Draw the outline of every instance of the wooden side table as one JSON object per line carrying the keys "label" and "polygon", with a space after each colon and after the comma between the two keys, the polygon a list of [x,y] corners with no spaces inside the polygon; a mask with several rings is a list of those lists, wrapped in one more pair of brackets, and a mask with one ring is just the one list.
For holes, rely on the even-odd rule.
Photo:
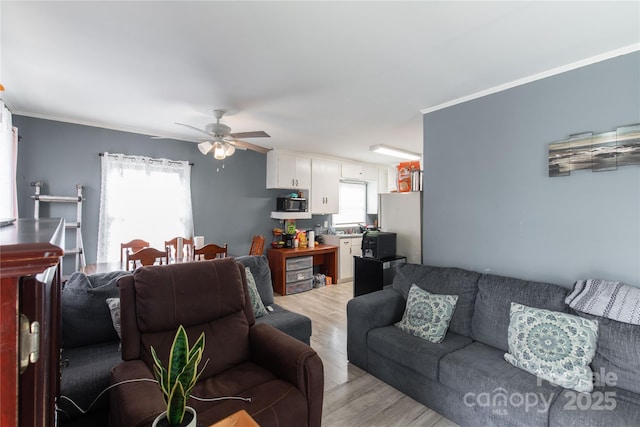
{"label": "wooden side table", "polygon": [[209,427],[260,427],[245,410],[240,410],[222,420],[210,425]]}

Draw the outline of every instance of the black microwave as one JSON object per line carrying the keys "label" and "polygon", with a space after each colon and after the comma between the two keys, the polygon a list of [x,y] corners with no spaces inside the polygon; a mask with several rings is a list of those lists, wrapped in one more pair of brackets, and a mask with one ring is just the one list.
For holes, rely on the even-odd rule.
{"label": "black microwave", "polygon": [[282,212],[307,212],[307,200],[303,198],[285,197],[277,197],[277,211]]}
{"label": "black microwave", "polygon": [[396,233],[376,231],[368,231],[364,233],[362,240],[362,257],[366,258],[383,259],[396,256]]}

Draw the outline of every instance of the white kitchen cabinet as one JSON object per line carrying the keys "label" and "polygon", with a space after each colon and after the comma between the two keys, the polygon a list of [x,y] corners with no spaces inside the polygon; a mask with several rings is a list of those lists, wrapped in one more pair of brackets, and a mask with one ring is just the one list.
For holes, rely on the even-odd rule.
{"label": "white kitchen cabinet", "polygon": [[347,282],[345,281],[353,280],[354,272],[354,264],[353,257],[362,255],[361,249],[362,237],[348,237],[341,239],[339,253],[339,274],[338,283]]}
{"label": "white kitchen cabinet", "polygon": [[368,164],[362,164],[362,167],[361,178],[365,181],[369,182],[378,181],[378,167],[374,165]]}
{"label": "white kitchen cabinet", "polygon": [[313,158],[311,164],[311,205],[310,209],[312,214],[327,214],[339,212],[339,192],[340,170],[340,162],[336,160],[317,158]]}
{"label": "white kitchen cabinet", "polygon": [[389,167],[378,167],[378,194],[390,193],[390,187],[389,182],[390,178]]}
{"label": "white kitchen cabinet", "polygon": [[[352,245],[351,249],[351,253],[352,257],[355,256],[362,256],[362,236],[357,236],[359,237],[352,237],[351,240]],[[352,268],[353,266],[353,259],[352,261]]]}
{"label": "white kitchen cabinet", "polygon": [[338,246],[338,275],[336,283],[341,283],[352,280],[354,275],[354,265],[353,256],[362,256],[361,248],[362,240],[362,236],[336,235],[325,235],[323,238],[326,244]]}
{"label": "white kitchen cabinet", "polygon": [[356,162],[343,161],[341,164],[341,179],[351,179],[361,181],[378,181],[378,168],[376,165]]}
{"label": "white kitchen cabinet", "polygon": [[350,162],[343,161],[341,164],[341,179],[348,179],[361,180],[362,168],[362,164],[354,162]]}
{"label": "white kitchen cabinet", "polygon": [[311,158],[291,153],[284,152],[272,150],[267,153],[267,158],[266,189],[310,189],[311,183]]}
{"label": "white kitchen cabinet", "polygon": [[378,213],[378,199],[379,195],[378,190],[378,181],[372,181],[367,183],[367,202],[366,213],[370,215]]}

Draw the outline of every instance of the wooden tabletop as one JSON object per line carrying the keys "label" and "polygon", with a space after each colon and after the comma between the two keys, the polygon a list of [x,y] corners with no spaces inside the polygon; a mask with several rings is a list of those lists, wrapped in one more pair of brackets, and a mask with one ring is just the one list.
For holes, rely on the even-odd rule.
{"label": "wooden tabletop", "polygon": [[222,420],[210,425],[209,427],[260,427],[245,410],[240,410]]}
{"label": "wooden tabletop", "polygon": [[37,274],[58,263],[60,258],[64,253],[63,245],[64,231],[64,221],[58,217],[50,219],[18,219],[11,225],[0,227],[0,261],[1,265],[0,272],[0,277],[14,277],[19,270],[20,275]]}

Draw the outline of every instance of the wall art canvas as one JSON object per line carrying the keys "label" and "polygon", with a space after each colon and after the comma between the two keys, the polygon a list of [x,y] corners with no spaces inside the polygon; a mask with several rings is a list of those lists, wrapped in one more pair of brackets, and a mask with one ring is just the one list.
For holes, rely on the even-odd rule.
{"label": "wall art canvas", "polygon": [[617,133],[613,131],[595,135],[593,139],[593,144],[592,148],[593,156],[593,171],[602,171],[617,170]]}
{"label": "wall art canvas", "polygon": [[589,169],[595,172],[616,170],[619,166],[640,165],[640,123],[628,126],[620,127],[613,131],[596,134],[589,132],[572,135],[566,140],[550,143],[548,147],[548,165],[550,177],[565,176],[569,175],[571,171]]}
{"label": "wall art canvas", "polygon": [[623,127],[618,128],[617,133],[617,151],[618,165],[620,166],[640,164],[640,124]]}

